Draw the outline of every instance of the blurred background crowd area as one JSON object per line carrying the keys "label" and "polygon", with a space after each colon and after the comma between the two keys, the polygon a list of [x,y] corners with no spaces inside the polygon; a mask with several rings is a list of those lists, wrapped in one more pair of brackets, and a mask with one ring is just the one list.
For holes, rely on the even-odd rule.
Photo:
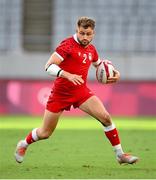
{"label": "blurred background crowd area", "polygon": [[[47,98],[51,85],[44,84],[51,80],[44,71],[44,66],[50,55],[55,49],[58,44],[65,38],[74,34],[77,20],[80,16],[88,16],[96,20],[96,35],[93,42],[99,53],[100,58],[110,59],[121,74],[121,80],[119,84],[112,87],[106,87],[102,94],[107,94],[107,98],[103,97],[102,101],[108,101],[108,110],[112,111],[114,115],[129,115],[156,115],[156,42],[156,0],[79,0],[0,0],[0,113],[20,113],[31,114],[28,110],[28,106],[36,101],[42,106],[40,102]],[[95,69],[91,68],[89,74],[90,86],[96,85],[95,74]],[[22,97],[21,93],[30,98],[25,99],[25,106],[21,110]],[[122,108],[120,112],[117,111],[116,106],[119,102]],[[38,88],[33,92],[35,83]],[[94,86],[95,91],[100,93],[101,90],[97,90]],[[32,96],[36,97],[32,103]],[[40,111],[36,107],[36,114]],[[131,102],[128,107],[126,102]],[[123,113],[122,109],[127,107]],[[117,104],[114,104],[114,99]]]}

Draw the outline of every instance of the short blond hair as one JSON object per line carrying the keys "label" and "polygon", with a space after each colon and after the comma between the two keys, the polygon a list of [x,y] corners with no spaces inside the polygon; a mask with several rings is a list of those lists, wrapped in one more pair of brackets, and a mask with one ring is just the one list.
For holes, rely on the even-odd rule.
{"label": "short blond hair", "polygon": [[82,27],[86,29],[89,27],[91,27],[93,30],[95,27],[95,20],[92,19],[88,17],[83,16],[85,17],[80,17],[77,22],[77,26],[80,27]]}

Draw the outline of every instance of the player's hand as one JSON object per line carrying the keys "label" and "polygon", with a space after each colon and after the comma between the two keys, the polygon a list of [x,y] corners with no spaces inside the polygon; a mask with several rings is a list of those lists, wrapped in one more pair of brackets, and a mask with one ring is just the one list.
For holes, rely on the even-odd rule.
{"label": "player's hand", "polygon": [[72,83],[76,85],[80,85],[84,83],[84,80],[82,79],[82,75],[70,74],[70,77],[69,75],[68,80],[72,82]]}
{"label": "player's hand", "polygon": [[120,72],[114,69],[113,72],[114,70],[114,76],[113,77],[109,77],[107,81],[108,84],[112,83],[116,83],[120,78]]}
{"label": "player's hand", "polygon": [[84,83],[84,80],[82,79],[82,75],[80,75],[72,74],[68,72],[63,70],[62,75],[61,73],[61,77],[68,79],[69,81],[76,85],[80,85]]}

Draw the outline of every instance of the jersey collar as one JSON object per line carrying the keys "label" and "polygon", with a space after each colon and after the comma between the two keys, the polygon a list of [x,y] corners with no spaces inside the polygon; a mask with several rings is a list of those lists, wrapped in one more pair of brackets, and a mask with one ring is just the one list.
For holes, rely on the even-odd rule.
{"label": "jersey collar", "polygon": [[77,38],[77,35],[75,34],[74,33],[73,37],[75,41],[79,44],[80,44]]}

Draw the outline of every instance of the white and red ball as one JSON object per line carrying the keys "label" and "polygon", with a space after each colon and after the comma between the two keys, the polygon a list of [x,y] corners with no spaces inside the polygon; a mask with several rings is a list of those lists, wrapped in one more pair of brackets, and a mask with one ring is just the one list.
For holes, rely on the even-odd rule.
{"label": "white and red ball", "polygon": [[114,70],[113,72],[114,68],[111,62],[112,61],[106,60],[102,60],[100,64],[98,66],[96,70],[96,77],[98,81],[99,82],[103,84],[106,84],[107,83],[107,79],[110,77],[113,77],[114,75]]}

